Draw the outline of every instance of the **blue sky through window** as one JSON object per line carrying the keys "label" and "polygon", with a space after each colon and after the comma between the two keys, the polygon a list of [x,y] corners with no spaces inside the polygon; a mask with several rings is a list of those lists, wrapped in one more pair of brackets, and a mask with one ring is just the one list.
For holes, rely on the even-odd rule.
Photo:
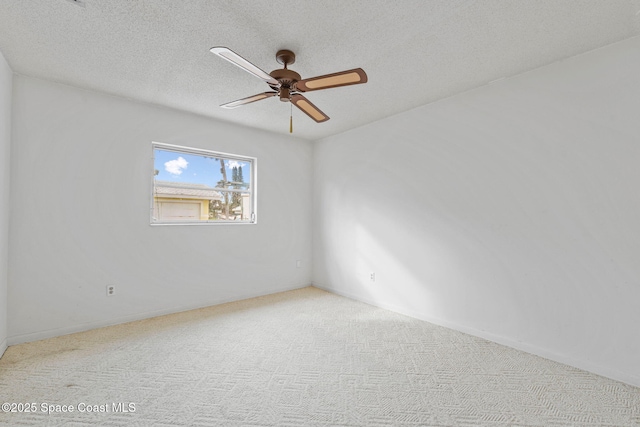
{"label": "blue sky through window", "polygon": [[[214,188],[222,178],[219,159],[212,156],[176,152],[159,149],[154,149],[154,169],[159,172],[155,177],[156,180],[186,183],[205,184]],[[243,181],[248,184],[250,181],[250,164],[241,160],[225,159],[224,162],[228,181],[232,180],[232,170],[233,166],[242,167]]]}

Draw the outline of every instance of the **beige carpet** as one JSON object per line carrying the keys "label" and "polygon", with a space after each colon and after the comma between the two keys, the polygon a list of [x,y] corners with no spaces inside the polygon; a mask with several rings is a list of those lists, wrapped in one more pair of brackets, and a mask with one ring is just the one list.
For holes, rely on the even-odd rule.
{"label": "beige carpet", "polygon": [[[1,425],[76,426],[524,426],[640,426],[640,389],[633,387],[467,335],[347,299],[313,288],[304,289],[10,347],[0,362],[0,394],[3,402],[35,403],[35,412],[0,413]],[[72,405],[74,412],[43,413],[50,405]],[[106,412],[86,412],[89,408]]]}

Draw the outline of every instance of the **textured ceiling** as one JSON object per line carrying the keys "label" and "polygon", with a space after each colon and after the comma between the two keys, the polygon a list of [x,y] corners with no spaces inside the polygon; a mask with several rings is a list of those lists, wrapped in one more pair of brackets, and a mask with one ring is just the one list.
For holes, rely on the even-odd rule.
{"label": "textured ceiling", "polygon": [[267,84],[208,52],[212,46],[227,46],[267,72],[281,67],[275,60],[275,51],[285,48],[295,51],[298,60],[291,67],[305,78],[360,67],[368,73],[369,83],[308,93],[307,97],[332,119],[319,125],[294,108],[294,135],[312,140],[335,134],[461,92],[640,34],[640,0],[336,0],[318,1],[244,0],[83,0],[80,6],[69,0],[1,0],[0,5],[0,50],[15,72],[188,111],[257,128],[288,134],[289,104],[272,98],[231,110],[219,108],[221,104],[268,90]]}

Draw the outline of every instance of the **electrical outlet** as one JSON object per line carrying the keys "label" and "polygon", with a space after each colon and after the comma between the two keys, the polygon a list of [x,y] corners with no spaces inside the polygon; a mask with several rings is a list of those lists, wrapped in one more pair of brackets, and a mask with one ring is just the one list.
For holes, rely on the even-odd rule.
{"label": "electrical outlet", "polygon": [[114,296],[115,294],[115,286],[113,285],[107,285],[106,288],[106,292],[107,296]]}
{"label": "electrical outlet", "polygon": [[301,260],[296,260],[296,268],[300,268],[301,266]]}
{"label": "electrical outlet", "polygon": [[370,280],[371,282],[375,282],[376,278],[375,272],[370,272]]}

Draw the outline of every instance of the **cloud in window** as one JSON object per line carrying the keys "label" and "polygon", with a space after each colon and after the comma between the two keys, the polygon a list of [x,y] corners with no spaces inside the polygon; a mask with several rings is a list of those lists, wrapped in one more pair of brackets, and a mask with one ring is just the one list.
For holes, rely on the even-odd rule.
{"label": "cloud in window", "polygon": [[236,161],[237,160],[230,160],[226,162],[226,167],[231,169],[234,167],[244,167],[245,165],[245,163]]}
{"label": "cloud in window", "polygon": [[164,163],[166,171],[173,175],[180,175],[184,169],[188,168],[188,162],[181,156],[176,159]]}

